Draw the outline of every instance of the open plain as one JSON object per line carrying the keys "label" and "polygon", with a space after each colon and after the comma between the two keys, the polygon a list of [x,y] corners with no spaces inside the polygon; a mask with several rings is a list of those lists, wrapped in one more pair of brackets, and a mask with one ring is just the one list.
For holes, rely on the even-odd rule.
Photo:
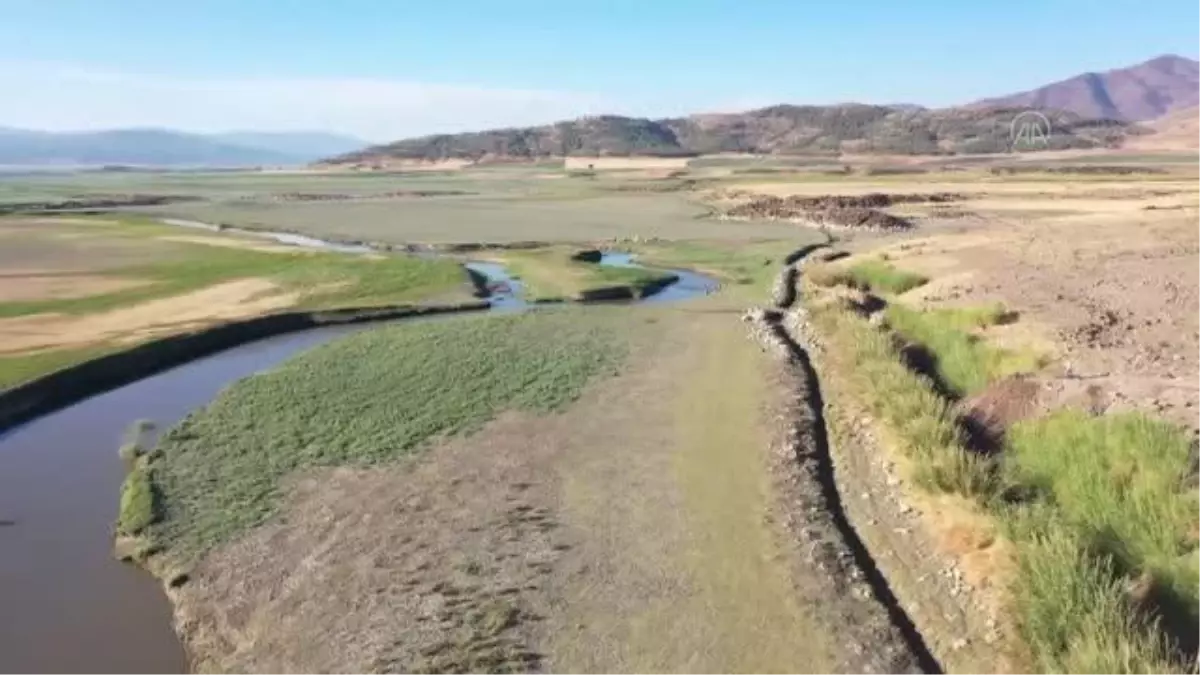
{"label": "open plain", "polygon": [[[271,370],[231,380],[218,396],[131,451],[123,491],[110,494],[121,558],[141,564],[163,582],[191,668],[218,671],[599,672],[1168,670],[1194,663],[1197,612],[1195,478],[1200,240],[1195,155],[1071,154],[948,165],[945,158],[792,162],[715,155],[651,168],[618,162],[443,167],[437,170],[40,175],[4,180],[0,200],[0,290],[0,386],[11,387],[89,358],[277,312],[463,303],[497,289],[466,274],[465,261],[502,264],[527,300],[578,299],[607,284],[652,287],[682,269],[719,281],[719,290],[674,303],[535,307],[369,328],[299,353]],[[299,234],[362,248],[354,253],[296,248],[263,232]],[[598,251],[630,253],[639,267],[606,267],[584,260]],[[117,465],[119,438],[89,439]],[[168,224],[164,218],[225,227],[224,231]],[[122,408],[128,423],[151,414]]]}

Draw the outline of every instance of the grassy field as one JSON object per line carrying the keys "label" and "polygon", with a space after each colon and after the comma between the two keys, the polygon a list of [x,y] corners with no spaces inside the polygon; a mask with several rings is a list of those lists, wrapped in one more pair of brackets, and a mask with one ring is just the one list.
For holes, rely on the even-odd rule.
{"label": "grassy field", "polygon": [[0,326],[9,337],[0,340],[0,386],[10,385],[72,363],[102,354],[146,336],[215,321],[287,308],[323,308],[396,304],[431,299],[466,300],[470,289],[461,267],[453,261],[399,256],[375,257],[301,251],[208,233],[195,234],[137,219],[44,219],[11,217],[0,220],[0,235],[5,243],[0,258],[6,285],[0,292]]}
{"label": "grassy field", "polygon": [[179,561],[192,561],[216,545],[264,521],[275,511],[283,477],[304,468],[389,462],[408,456],[431,437],[472,432],[504,409],[549,412],[576,398],[590,379],[613,371],[624,353],[617,314],[602,310],[592,311],[571,310],[412,324],[370,331],[323,346],[292,360],[277,370],[241,381],[206,409],[196,413],[163,436],[149,474],[159,498],[149,538]]}
{"label": "grassy field", "polygon": [[146,282],[132,289],[67,298],[50,298],[20,301],[0,301],[0,318],[42,313],[87,314],[154,299],[178,295],[226,280],[251,277],[277,281],[281,290],[300,292],[300,307],[323,308],[342,306],[365,306],[416,300],[433,294],[447,292],[463,284],[463,272],[453,262],[400,256],[371,258],[321,252],[242,249],[172,241],[178,228],[133,222],[110,224],[100,221],[95,225],[56,229],[52,236],[70,233],[83,239],[151,238],[163,243],[146,256],[158,261],[101,270],[100,275],[131,278]]}
{"label": "grassy field", "polygon": [[[616,172],[581,178],[554,167],[508,166],[457,172],[373,174],[277,174],[248,172],[201,174],[84,174],[25,177],[0,185],[0,204],[92,195],[137,194],[181,195],[203,200],[137,209],[138,212],[249,227],[291,230],[334,237],[394,243],[440,243],[536,241],[589,241],[628,238],[783,237],[796,228],[780,223],[747,223],[735,228],[703,217],[708,211],[686,192],[659,192],[680,187],[679,180],[651,178]],[[286,198],[293,194],[353,196],[357,199],[333,201],[294,201]],[[442,196],[385,198],[381,196],[395,192],[462,193]]]}
{"label": "grassy field", "polygon": [[[346,203],[289,203],[274,205],[243,203],[182,204],[156,208],[154,212],[209,222],[261,228],[284,228],[312,234],[391,243],[449,243],[535,241],[555,242],[608,240],[636,237],[677,239],[719,237],[731,232],[729,225],[703,217],[707,210],[677,194],[616,194],[590,191],[582,194],[554,190],[529,194],[509,193],[459,197],[416,198],[398,204],[395,200],[361,201]],[[752,223],[736,229],[744,237],[784,236],[796,228],[780,223]]]}

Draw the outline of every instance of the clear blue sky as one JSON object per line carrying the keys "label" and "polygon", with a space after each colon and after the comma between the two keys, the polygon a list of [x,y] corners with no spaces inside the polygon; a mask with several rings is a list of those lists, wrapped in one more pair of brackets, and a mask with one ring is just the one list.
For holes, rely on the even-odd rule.
{"label": "clear blue sky", "polygon": [[[127,122],[195,127],[245,125],[292,126],[322,124],[369,136],[430,131],[488,123],[487,106],[494,105],[498,124],[545,121],[538,116],[608,111],[652,115],[790,102],[914,102],[937,107],[1027,88],[1082,72],[1124,66],[1167,52],[1197,58],[1200,11],[1195,0],[894,1],[712,0],[595,0],[591,2],[408,0],[0,0],[0,85],[78,85],[80,79],[107,77],[107,86],[67,86],[81,92],[46,93],[8,113],[0,105],[0,125],[37,125],[39,106],[94,107],[95,115],[57,113],[44,117],[45,127],[83,127]],[[214,104],[210,125],[200,110],[183,111],[148,101],[141,121],[128,101],[89,101],[88,96],[119,96],[124,86],[126,99],[190,88],[189,110],[206,101],[196,90],[244,97],[239,105]],[[324,112],[265,115],[266,94],[247,93],[251,82],[278,93],[288,107],[303,106],[300,85],[341,100],[313,102]],[[407,105],[418,98],[419,114],[406,110],[391,127],[382,118],[388,105]],[[389,103],[357,101],[374,93]]]}

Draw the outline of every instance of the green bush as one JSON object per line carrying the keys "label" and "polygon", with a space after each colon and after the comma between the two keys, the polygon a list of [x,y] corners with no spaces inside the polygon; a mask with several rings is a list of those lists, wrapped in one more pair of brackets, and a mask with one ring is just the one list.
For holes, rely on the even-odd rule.
{"label": "green bush", "polygon": [[156,517],[155,489],[151,482],[147,463],[143,460],[138,460],[126,476],[121,488],[117,526],[118,533],[131,536],[139,534],[154,522]]}

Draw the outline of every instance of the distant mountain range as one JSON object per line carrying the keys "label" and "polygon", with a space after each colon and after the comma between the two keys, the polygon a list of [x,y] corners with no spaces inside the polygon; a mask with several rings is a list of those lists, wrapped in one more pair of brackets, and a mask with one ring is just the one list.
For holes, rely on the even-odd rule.
{"label": "distant mountain range", "polygon": [[[1087,73],[1031,90],[946,109],[929,109],[913,104],[779,105],[745,112],[656,119],[603,115],[539,126],[428,136],[368,147],[360,139],[320,132],[241,132],[198,134],[162,129],[135,129],[66,133],[0,128],[0,165],[45,166],[217,166],[300,165],[320,160],[327,165],[386,165],[394,162],[463,159],[474,161],[517,160],[570,156],[621,155],[679,156],[711,153],[834,154],[845,152],[891,154],[974,153],[1004,152],[1010,149],[1012,120],[1023,111],[1035,109],[1046,115],[1053,125],[1047,149],[1118,146],[1131,136],[1143,147],[1165,147],[1164,143],[1186,142],[1184,130],[1193,128],[1200,96],[1200,64],[1187,58],[1167,54],[1134,66],[1097,73]],[[1175,115],[1171,124],[1131,127],[1128,123],[1159,119],[1165,115]]]}
{"label": "distant mountain range", "polygon": [[619,155],[673,156],[725,152],[787,154],[848,152],[886,154],[989,153],[1010,150],[1013,119],[1023,112],[1035,109],[1049,118],[1052,129],[1046,149],[1110,147],[1122,144],[1126,138],[1155,131],[1129,125],[1198,104],[1198,62],[1168,54],[1131,67],[1100,73],[1088,73],[1033,90],[945,109],[929,109],[913,104],[881,105],[845,104],[822,106],[781,105],[734,114],[705,114],[663,119],[633,118],[613,115],[584,118],[540,126],[412,138],[350,152],[325,161],[330,165],[386,165],[394,162],[462,159],[480,161],[570,156]]}
{"label": "distant mountain range", "polygon": [[983,107],[1028,107],[1066,110],[1088,118],[1130,121],[1143,121],[1155,119],[1174,111],[1196,106],[1200,101],[1200,62],[1175,55],[1164,55],[1133,66],[1099,73],[1089,72],[1028,91],[982,100],[972,105]]}
{"label": "distant mountain range", "polygon": [[366,142],[350,137],[320,132],[234,132],[215,134],[199,134],[163,129],[124,129],[82,132],[50,132],[0,127],[0,165],[39,166],[88,166],[111,165],[150,166],[214,166],[301,165],[329,155],[348,152],[365,146]]}
{"label": "distant mountain range", "polygon": [[[590,117],[541,126],[407,139],[342,155],[324,162],[329,165],[386,165],[393,162],[462,159],[481,162],[517,159],[608,155],[683,156],[716,153],[799,154],[837,154],[843,152],[885,154],[992,153],[1010,150],[1012,121],[1023,109],[956,108],[935,110],[906,106],[900,107],[854,104],[827,106],[780,105],[741,113],[695,115],[681,118],[653,119],[612,116]],[[1099,123],[1060,111],[1044,111],[1054,127],[1046,149],[1105,147],[1119,143],[1128,131],[1123,123]]]}

